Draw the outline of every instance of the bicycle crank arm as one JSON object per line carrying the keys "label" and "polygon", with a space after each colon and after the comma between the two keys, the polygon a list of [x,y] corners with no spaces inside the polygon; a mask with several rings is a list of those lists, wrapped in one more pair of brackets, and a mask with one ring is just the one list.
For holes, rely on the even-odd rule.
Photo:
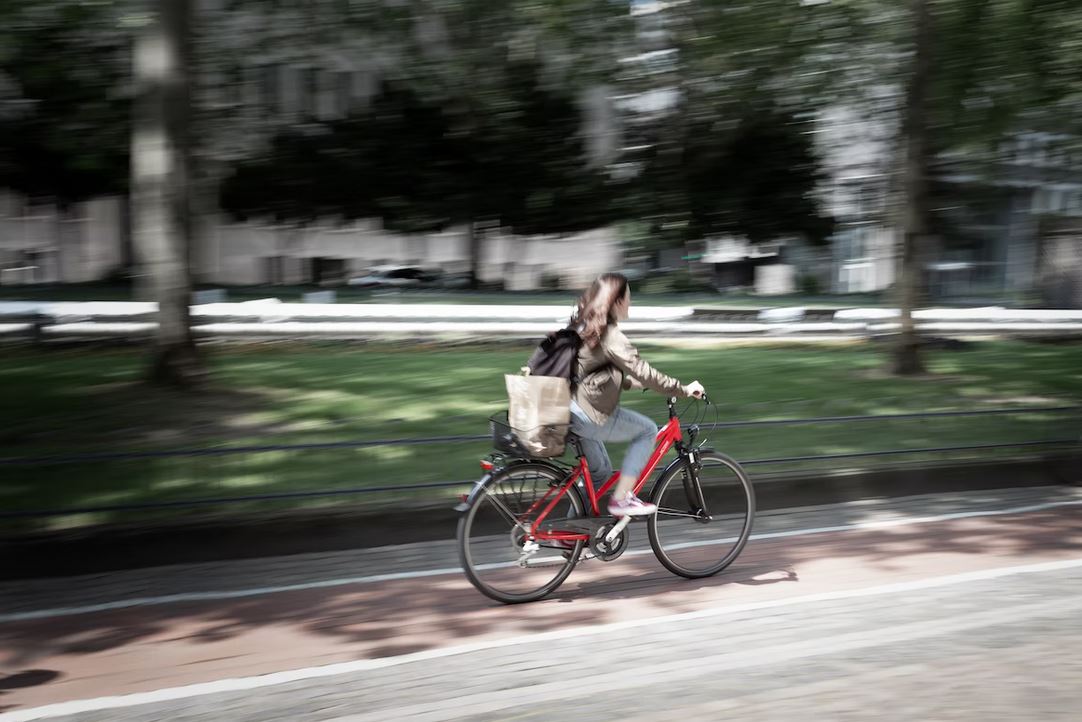
{"label": "bicycle crank arm", "polygon": [[610,545],[624,530],[630,523],[633,517],[629,516],[624,516],[613,526],[605,536],[605,542]]}

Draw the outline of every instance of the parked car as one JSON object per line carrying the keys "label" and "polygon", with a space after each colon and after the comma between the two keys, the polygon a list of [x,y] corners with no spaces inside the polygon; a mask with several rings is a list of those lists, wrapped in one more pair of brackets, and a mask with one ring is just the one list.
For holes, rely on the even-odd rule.
{"label": "parked car", "polygon": [[429,286],[437,280],[437,275],[423,268],[414,266],[378,266],[370,269],[369,273],[364,276],[350,278],[346,284],[366,288],[416,288]]}

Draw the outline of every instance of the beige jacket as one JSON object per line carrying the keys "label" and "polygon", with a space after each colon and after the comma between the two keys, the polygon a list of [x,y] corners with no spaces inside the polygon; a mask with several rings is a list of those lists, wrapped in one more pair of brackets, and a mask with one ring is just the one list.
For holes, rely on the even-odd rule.
{"label": "beige jacket", "polygon": [[638,351],[615,324],[610,324],[603,334],[599,344],[592,348],[583,342],[578,354],[577,374],[579,379],[574,395],[574,400],[596,424],[605,424],[618,405],[621,391],[632,388],[649,388],[665,395],[686,397],[684,386],[677,380],[658,371],[640,357]]}

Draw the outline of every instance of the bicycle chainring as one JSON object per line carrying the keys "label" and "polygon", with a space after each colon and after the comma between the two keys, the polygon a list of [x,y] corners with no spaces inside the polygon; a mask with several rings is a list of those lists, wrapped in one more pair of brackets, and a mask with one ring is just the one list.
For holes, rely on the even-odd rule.
{"label": "bicycle chainring", "polygon": [[628,548],[630,537],[627,526],[611,543],[606,542],[605,537],[616,523],[615,521],[598,529],[590,541],[590,548],[596,558],[602,561],[612,561],[620,557]]}

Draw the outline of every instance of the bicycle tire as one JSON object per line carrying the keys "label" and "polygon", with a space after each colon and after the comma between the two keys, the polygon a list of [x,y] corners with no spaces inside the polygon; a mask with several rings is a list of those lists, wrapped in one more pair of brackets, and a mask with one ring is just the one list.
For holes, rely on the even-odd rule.
{"label": "bicycle tire", "polygon": [[[755,514],[755,493],[749,477],[736,461],[724,454],[705,450],[699,452],[700,470],[692,469],[690,458],[681,459],[664,472],[652,489],[651,500],[660,510],[648,519],[648,533],[651,546],[660,563],[674,574],[692,579],[713,576],[727,567],[739,556],[750,536]],[[701,484],[691,487],[691,491],[699,489],[706,498],[708,517],[694,511],[695,504],[685,483],[685,473],[694,474]],[[723,470],[724,475],[711,473],[711,479],[703,479],[706,468]],[[712,555],[712,548],[724,546],[722,557]]]}
{"label": "bicycle tire", "polygon": [[[521,529],[507,519],[508,512],[519,515],[536,499],[538,493],[562,482],[567,473],[546,464],[531,462],[514,464],[494,472],[490,478],[484,480],[459,520],[457,539],[460,562],[467,578],[476,589],[489,598],[508,604],[536,601],[550,594],[562,584],[574,569],[585,544],[582,540],[574,542],[573,548],[564,549],[551,545],[544,547],[560,555],[548,554],[535,565],[522,568],[523,572],[548,566],[553,570],[551,577],[545,572],[533,575],[539,582],[535,587],[532,582],[522,581],[517,584],[512,579],[527,579],[526,573],[516,573],[518,557],[522,547]],[[584,506],[577,488],[571,487],[563,496],[549,518],[564,516],[584,516]],[[491,529],[500,519],[507,524],[503,539]],[[497,521],[492,522],[493,510]]]}

